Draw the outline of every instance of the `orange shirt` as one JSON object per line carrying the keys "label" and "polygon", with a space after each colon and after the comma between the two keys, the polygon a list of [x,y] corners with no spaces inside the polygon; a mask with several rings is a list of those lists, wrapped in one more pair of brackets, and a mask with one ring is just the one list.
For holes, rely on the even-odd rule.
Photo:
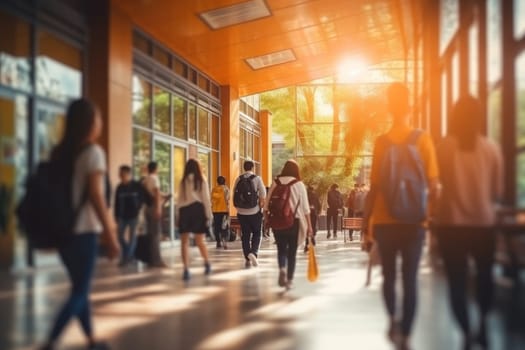
{"label": "orange shirt", "polygon": [[[373,224],[392,224],[401,223],[400,221],[392,217],[387,206],[383,195],[380,190],[380,175],[382,159],[385,150],[384,143],[378,143],[377,140],[374,147],[371,174],[371,185],[377,189],[377,193],[372,210],[372,215],[371,220]],[[438,178],[439,174],[435,148],[431,136],[427,132],[423,132],[419,137],[417,142],[417,146],[424,164],[426,175],[428,181]],[[394,143],[402,143],[406,141],[413,129],[410,126],[394,127],[385,135]]]}

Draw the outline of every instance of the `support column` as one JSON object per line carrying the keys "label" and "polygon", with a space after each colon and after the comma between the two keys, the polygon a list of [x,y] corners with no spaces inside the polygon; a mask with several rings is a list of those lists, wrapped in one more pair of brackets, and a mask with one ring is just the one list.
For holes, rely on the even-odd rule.
{"label": "support column", "polygon": [[428,0],[423,7],[424,27],[424,51],[425,77],[427,84],[427,94],[429,101],[429,130],[433,138],[437,140],[441,138],[442,110],[441,112],[441,77],[439,65],[439,16],[435,16],[439,13],[439,1]]}
{"label": "support column", "polygon": [[132,158],[132,112],[131,108],[132,94],[132,22],[116,4],[107,0],[96,0],[91,2],[90,14],[89,18],[90,28],[88,83],[87,95],[99,106],[104,122],[104,130],[100,141],[107,153],[108,169],[112,183],[116,184],[118,180],[117,167],[122,164],[131,164]]}
{"label": "support column", "polygon": [[[240,174],[239,148],[240,128],[240,120],[239,109],[240,103],[238,89],[228,86],[221,86],[221,93],[222,115],[221,117],[220,152],[221,167],[220,172],[226,179],[228,185],[232,190],[236,179]],[[234,209],[230,204],[230,210],[232,214]]]}
{"label": "support column", "polygon": [[272,182],[272,119],[272,114],[267,110],[261,110],[260,113],[261,141],[261,175],[263,182],[269,186]]}

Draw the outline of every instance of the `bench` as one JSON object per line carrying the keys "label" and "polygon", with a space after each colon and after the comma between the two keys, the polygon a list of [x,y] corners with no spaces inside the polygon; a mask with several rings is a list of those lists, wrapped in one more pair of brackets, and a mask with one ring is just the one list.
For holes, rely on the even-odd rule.
{"label": "bench", "polygon": [[341,227],[343,234],[344,242],[345,244],[347,240],[346,235],[346,230],[348,230],[350,236],[350,230],[359,230],[360,232],[362,225],[362,221],[363,219],[359,217],[342,217],[341,220]]}

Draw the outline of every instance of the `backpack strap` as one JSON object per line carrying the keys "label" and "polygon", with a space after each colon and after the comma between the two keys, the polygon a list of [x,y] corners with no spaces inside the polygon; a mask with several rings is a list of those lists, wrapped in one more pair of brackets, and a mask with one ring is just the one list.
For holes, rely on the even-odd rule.
{"label": "backpack strap", "polygon": [[407,144],[412,145],[417,145],[417,142],[419,138],[423,133],[423,130],[419,129],[416,129],[412,130],[408,137],[406,141]]}

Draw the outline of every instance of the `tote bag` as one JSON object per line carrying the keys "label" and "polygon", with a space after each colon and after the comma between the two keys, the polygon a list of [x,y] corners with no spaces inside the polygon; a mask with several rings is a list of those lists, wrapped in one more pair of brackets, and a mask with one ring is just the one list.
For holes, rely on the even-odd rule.
{"label": "tote bag", "polygon": [[308,260],[307,275],[307,277],[310,282],[314,282],[318,279],[319,275],[319,273],[317,261],[315,253],[315,248],[314,246],[311,238],[309,238]]}

